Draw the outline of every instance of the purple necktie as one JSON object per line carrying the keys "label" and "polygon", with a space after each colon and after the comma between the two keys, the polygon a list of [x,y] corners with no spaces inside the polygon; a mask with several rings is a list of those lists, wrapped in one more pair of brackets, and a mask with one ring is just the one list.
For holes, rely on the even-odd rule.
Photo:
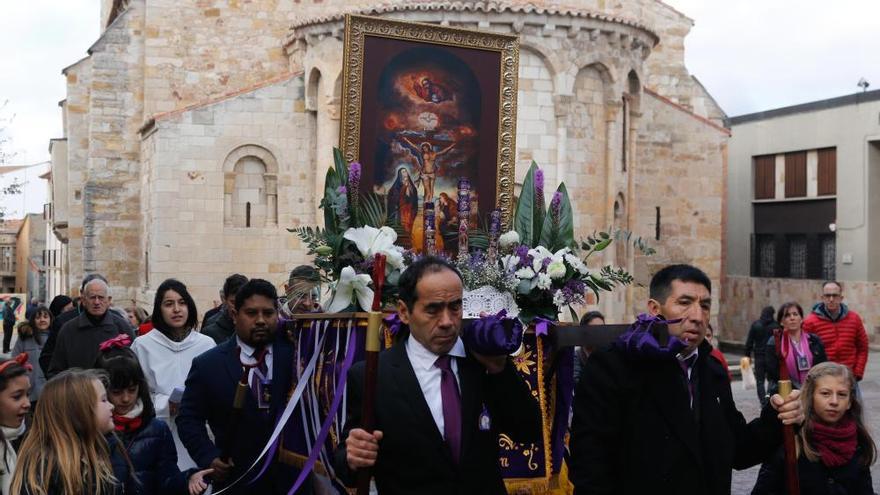
{"label": "purple necktie", "polygon": [[[256,361],[256,363],[250,367],[255,368],[262,374],[263,378],[267,378],[268,368],[266,361],[266,356],[268,352],[268,347],[264,347],[255,351],[253,356]],[[261,401],[262,388],[261,379],[257,373],[253,373],[252,378],[250,383],[252,394],[259,404]]]}
{"label": "purple necktie", "polygon": [[444,432],[446,440],[451,450],[453,461],[458,465],[461,452],[461,400],[456,378],[451,368],[451,355],[439,356],[434,365],[442,371],[441,382],[441,395],[443,411],[444,425]]}
{"label": "purple necktie", "polygon": [[693,409],[693,404],[695,389],[694,391],[693,372],[693,367],[698,356],[695,354],[683,360],[679,360],[679,364],[684,372],[684,376],[687,382],[691,409]]}

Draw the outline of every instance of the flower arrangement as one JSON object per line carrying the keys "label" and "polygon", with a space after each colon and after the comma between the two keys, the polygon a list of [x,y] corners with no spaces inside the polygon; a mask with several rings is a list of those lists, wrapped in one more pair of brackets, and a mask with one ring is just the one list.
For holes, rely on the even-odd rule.
{"label": "flower arrangement", "polygon": [[329,169],[326,176],[324,194],[320,206],[324,214],[324,227],[302,227],[291,230],[308,246],[308,255],[315,255],[314,264],[325,281],[329,282],[332,292],[332,298],[326,308],[329,312],[369,310],[373,296],[370,277],[375,254],[382,254],[386,256],[385,284],[382,296],[384,304],[393,304],[397,297],[397,281],[412,255],[400,245],[407,240],[405,231],[399,225],[389,221],[384,201],[375,193],[362,194],[360,190],[361,167],[358,162],[347,164],[339,149],[334,148],[334,166]]}
{"label": "flower arrangement", "polygon": [[542,171],[533,163],[526,175],[515,213],[513,230],[499,236],[499,245],[503,255],[500,261],[503,271],[514,276],[517,282],[515,293],[516,301],[521,310],[520,318],[527,321],[539,317],[556,320],[560,311],[567,307],[573,319],[578,320],[572,306],[586,303],[586,293],[591,290],[598,298],[600,291],[611,291],[615,285],[632,283],[632,276],[623,269],[606,266],[592,272],[586,264],[590,256],[607,248],[613,240],[610,234],[602,232],[589,237],[579,245],[574,241],[573,214],[570,201],[564,183],[558,186],[546,211],[543,206],[544,184]]}

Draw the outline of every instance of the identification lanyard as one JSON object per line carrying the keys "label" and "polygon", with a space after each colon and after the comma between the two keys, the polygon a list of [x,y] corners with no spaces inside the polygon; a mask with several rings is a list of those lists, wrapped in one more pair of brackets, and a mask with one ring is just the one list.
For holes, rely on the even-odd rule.
{"label": "identification lanyard", "polygon": [[804,352],[803,347],[807,338],[805,334],[802,334],[799,342],[795,343],[793,340],[791,341],[792,347],[795,353],[796,360],[796,364],[798,371],[809,371],[810,365],[808,357],[806,352]]}

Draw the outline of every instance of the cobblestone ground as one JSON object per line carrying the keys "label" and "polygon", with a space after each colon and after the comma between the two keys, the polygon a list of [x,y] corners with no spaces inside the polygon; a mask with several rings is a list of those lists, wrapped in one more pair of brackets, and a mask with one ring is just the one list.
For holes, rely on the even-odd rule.
{"label": "cobblestone ground", "polygon": [[[860,385],[866,412],[866,419],[876,442],[880,439],[880,352],[870,352],[866,375]],[[754,390],[743,390],[741,381],[737,380],[732,385],[733,395],[738,408],[743,413],[747,420],[757,417],[759,412],[759,404]],[[733,472],[732,485],[732,495],[750,495],[760,467],[757,466],[747,470]],[[872,475],[875,492],[880,492],[880,461],[872,467]],[[728,356],[728,360],[733,363],[733,356]]]}

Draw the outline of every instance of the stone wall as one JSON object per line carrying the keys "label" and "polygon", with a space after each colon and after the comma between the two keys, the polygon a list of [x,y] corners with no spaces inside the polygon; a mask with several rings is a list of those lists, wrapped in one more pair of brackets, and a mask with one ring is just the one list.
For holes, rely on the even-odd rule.
{"label": "stone wall", "polygon": [[140,171],[138,130],[143,123],[143,43],[144,11],[142,2],[132,1],[124,12],[115,19],[91,48],[90,105],[88,115],[88,154],[83,185],[82,268],[86,273],[97,272],[106,275],[114,297],[126,300],[131,298],[138,284],[140,271],[139,227],[141,222],[139,177]]}
{"label": "stone wall", "polygon": [[287,70],[287,59],[284,53],[282,43],[289,27],[298,16],[302,15],[305,5],[289,0],[213,1],[146,0],[144,69],[145,75],[144,89],[146,97],[145,111],[149,115],[181,108],[270,79]]}
{"label": "stone wall", "polygon": [[[717,127],[697,117],[671,102],[647,91],[641,99],[641,114],[637,145],[638,167],[634,180],[633,230],[640,235],[647,235],[649,244],[658,251],[653,256],[635,255],[634,271],[637,281],[645,286],[636,287],[632,310],[635,313],[643,311],[647,297],[647,285],[652,274],[667,264],[688,263],[700,267],[709,275],[713,283],[713,322],[717,318],[720,300],[726,300],[721,286],[722,266],[724,191],[728,130]],[[657,206],[660,208],[660,240],[654,238]],[[726,337],[722,328],[719,335]]]}
{"label": "stone wall", "polygon": [[[789,301],[798,302],[807,313],[819,299],[822,281],[816,280],[768,278],[727,275],[724,284],[725,303],[719,317],[719,322],[723,332],[723,340],[745,342],[751,323],[758,318],[763,307],[770,305],[777,309],[782,304]],[[844,303],[862,317],[869,339],[873,343],[877,343],[880,336],[880,283],[874,282],[848,281],[843,283]]]}
{"label": "stone wall", "polygon": [[[142,184],[145,217],[141,250],[146,253],[147,274],[137,298],[145,303],[152,300],[152,290],[166,278],[175,277],[186,283],[200,308],[209,308],[226,276],[238,272],[250,277],[265,278],[280,286],[294,266],[311,261],[299,239],[287,229],[316,223],[313,190],[315,169],[311,159],[309,118],[303,107],[304,89],[302,75],[280,78],[270,84],[194,108],[160,116],[144,133],[142,152],[144,170]],[[277,195],[277,222],[248,228],[225,223],[224,199],[236,182],[235,164],[242,161],[263,162],[268,174],[263,180],[264,187],[275,178]]]}
{"label": "stone wall", "polygon": [[[88,158],[89,142],[89,112],[91,105],[91,74],[92,58],[86,58],[65,69],[64,73],[67,84],[67,97],[62,107],[65,125],[64,134],[67,139],[67,160],[60,160],[60,164],[67,167],[67,181],[56,183],[59,188],[66,188],[68,220],[67,234],[69,269],[64,285],[67,294],[78,295],[84,273],[83,268],[83,207],[82,196]],[[53,159],[53,168],[57,164]]]}

